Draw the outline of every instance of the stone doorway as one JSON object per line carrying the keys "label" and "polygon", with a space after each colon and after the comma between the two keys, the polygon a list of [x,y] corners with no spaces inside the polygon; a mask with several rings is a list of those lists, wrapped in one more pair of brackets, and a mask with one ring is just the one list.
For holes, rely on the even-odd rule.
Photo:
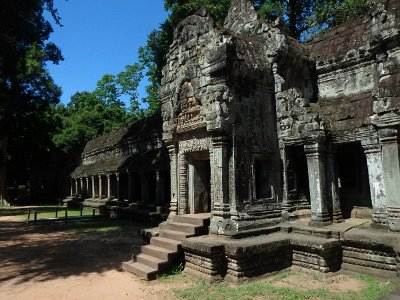
{"label": "stone doorway", "polygon": [[368,176],[368,172],[366,158],[360,143],[348,143],[350,144],[339,145],[337,148],[337,156],[338,178],[340,198],[340,204],[343,218],[349,218],[355,216],[360,217],[361,214],[368,218],[373,216],[371,210],[372,206]]}
{"label": "stone doorway", "polygon": [[288,200],[298,209],[305,209],[310,208],[310,199],[309,180],[307,162],[306,155],[304,150],[304,146],[300,145],[301,146],[290,146],[287,151],[288,155],[287,167],[288,185]]}
{"label": "stone doorway", "polygon": [[197,152],[189,154],[188,165],[188,212],[191,214],[206,213],[211,211],[211,193],[210,188],[211,170],[209,156],[209,152]]}

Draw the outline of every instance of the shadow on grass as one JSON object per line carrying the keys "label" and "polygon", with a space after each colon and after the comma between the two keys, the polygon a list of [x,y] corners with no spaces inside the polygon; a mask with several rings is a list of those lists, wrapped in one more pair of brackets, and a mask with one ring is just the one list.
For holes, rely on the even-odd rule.
{"label": "shadow on grass", "polygon": [[42,206],[22,207],[0,207],[0,216],[27,216],[29,210],[35,210],[40,212],[51,211],[55,211],[57,207],[61,208],[61,206],[47,205],[49,206]]}
{"label": "shadow on grass", "polygon": [[11,279],[16,284],[32,281],[45,281],[58,278],[65,278],[71,276],[86,275],[92,273],[101,273],[111,270],[120,270],[122,262],[130,259],[133,252],[137,253],[143,242],[137,233],[139,229],[149,227],[147,223],[139,223],[129,220],[102,220],[100,221],[80,222],[44,225],[29,225],[23,222],[1,222],[0,229],[0,258],[2,265],[0,272],[0,283]]}

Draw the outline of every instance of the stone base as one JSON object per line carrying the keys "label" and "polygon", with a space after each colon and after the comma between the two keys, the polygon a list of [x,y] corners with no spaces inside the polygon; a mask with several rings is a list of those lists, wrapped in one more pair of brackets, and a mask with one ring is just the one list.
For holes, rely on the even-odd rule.
{"label": "stone base", "polygon": [[399,232],[400,230],[400,208],[396,207],[387,207],[387,218],[389,230]]}
{"label": "stone base", "polygon": [[265,235],[236,239],[229,239],[218,236],[212,235],[186,239],[183,244],[187,264],[185,269],[187,273],[203,278],[210,282],[220,281],[222,280],[234,283],[241,283],[274,273],[290,267],[326,274],[336,272],[342,269],[346,271],[363,272],[380,277],[400,279],[400,236],[395,233],[377,230],[352,228],[351,224],[334,224],[329,228],[318,228],[288,223],[281,226],[279,231],[271,231]]}

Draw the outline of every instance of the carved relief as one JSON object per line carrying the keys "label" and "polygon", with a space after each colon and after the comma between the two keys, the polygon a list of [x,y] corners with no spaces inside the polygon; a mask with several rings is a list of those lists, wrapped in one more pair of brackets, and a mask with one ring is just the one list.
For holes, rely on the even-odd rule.
{"label": "carved relief", "polygon": [[277,115],[279,119],[279,132],[280,136],[298,136],[312,131],[325,130],[327,121],[326,123],[325,117],[320,114],[311,111],[309,100],[303,96],[299,90],[292,88],[282,92],[277,93]]}
{"label": "carved relief", "polygon": [[201,114],[201,106],[195,97],[193,88],[191,82],[186,82],[181,86],[181,91],[179,96],[180,102],[180,112],[178,118],[177,132],[180,133],[186,132],[204,126],[203,117]]}

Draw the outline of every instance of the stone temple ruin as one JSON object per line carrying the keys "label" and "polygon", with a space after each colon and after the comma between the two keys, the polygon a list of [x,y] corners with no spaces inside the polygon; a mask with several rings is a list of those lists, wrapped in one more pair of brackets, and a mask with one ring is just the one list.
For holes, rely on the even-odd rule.
{"label": "stone temple ruin", "polygon": [[162,134],[162,119],[158,115],[131,124],[108,134],[103,135],[88,142],[81,156],[81,163],[71,174],[70,197],[65,200],[70,205],[83,203],[83,206],[92,208],[104,213],[108,211],[115,215],[133,215],[141,217],[152,218],[159,221],[167,214],[169,201],[169,175],[167,150],[163,146],[161,138]]}
{"label": "stone temple ruin", "polygon": [[[340,270],[370,273],[394,279],[400,276],[400,160],[399,152],[400,110],[400,2],[393,0],[382,1],[373,5],[369,12],[320,35],[308,43],[300,43],[286,35],[280,20],[272,22],[259,19],[248,0],[234,0],[223,27],[217,27],[206,10],[201,10],[186,19],[177,26],[164,70],[160,94],[162,101],[162,147],[168,149],[170,165],[170,203],[168,220],[160,226],[160,237],[153,237],[151,243],[158,247],[143,248],[146,258],[140,255],[124,267],[149,279],[170,258],[172,251],[160,256],[162,246],[180,248],[180,241],[172,244],[170,240],[181,240],[186,262],[185,272],[212,280],[225,280],[237,282],[293,266],[326,273]],[[208,235],[194,236],[199,232],[179,236],[172,233],[190,222],[186,216],[210,214]],[[131,164],[131,170],[138,168]]]}

